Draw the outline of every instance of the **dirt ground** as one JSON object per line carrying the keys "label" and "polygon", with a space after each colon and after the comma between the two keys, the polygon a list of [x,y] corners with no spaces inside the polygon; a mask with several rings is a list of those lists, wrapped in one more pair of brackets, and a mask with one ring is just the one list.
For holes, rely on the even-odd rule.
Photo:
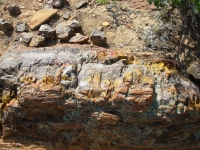
{"label": "dirt ground", "polygon": [[[107,38],[108,48],[113,49],[127,49],[135,51],[139,51],[145,47],[144,39],[143,41],[142,37],[144,32],[149,29],[150,25],[156,24],[157,20],[158,13],[155,8],[151,6],[144,0],[122,0],[114,2],[110,4],[104,5],[97,5],[96,0],[88,0],[89,4],[85,7],[77,10],[75,7],[82,0],[68,0],[70,6],[60,8],[58,11],[58,16],[57,16],[49,21],[49,25],[50,24],[55,27],[59,23],[64,21],[62,14],[67,11],[71,14],[73,18],[78,20],[82,27],[83,33],[88,36],[91,34],[94,29],[101,28],[105,33]],[[38,2],[38,0],[27,1],[25,0],[2,0],[2,5],[0,5],[0,18],[3,18],[12,23],[15,27],[18,21],[22,21],[29,22],[33,15],[37,11],[43,7],[43,3]],[[4,140],[0,139],[0,150],[7,150],[36,149],[34,150],[52,149],[51,143],[47,141],[37,141],[25,139],[15,137],[12,139],[8,139]],[[3,32],[0,32],[0,56],[2,55],[12,47],[16,47],[19,46],[18,40],[17,40],[20,34],[14,31],[5,35]],[[14,17],[10,15],[6,9],[8,6],[14,4],[18,5],[21,9],[22,13],[18,16]],[[60,44],[59,42],[49,42],[44,46],[50,46]],[[108,22],[109,26],[105,27],[101,25],[104,22]],[[31,31],[29,28],[30,32],[35,32],[37,35],[38,29]],[[70,149],[76,149],[75,147]]]}

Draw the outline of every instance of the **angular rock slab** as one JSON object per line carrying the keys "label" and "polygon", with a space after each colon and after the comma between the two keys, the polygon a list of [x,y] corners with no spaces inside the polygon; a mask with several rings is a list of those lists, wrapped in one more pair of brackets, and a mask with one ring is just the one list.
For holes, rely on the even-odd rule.
{"label": "angular rock slab", "polygon": [[12,99],[4,107],[2,119],[3,132],[3,136],[18,135],[39,139],[57,140],[63,145],[62,149],[68,149],[75,145],[80,149],[119,149],[154,148],[175,148],[181,145],[187,148],[199,147],[199,132],[200,128],[199,109],[199,89],[191,82],[178,73],[174,62],[169,60],[165,59],[164,54],[158,53],[134,53],[130,52],[109,50],[100,48],[91,48],[87,46],[66,45],[61,47],[51,48],[12,50],[3,56],[0,61],[0,68],[3,70],[0,78],[1,83],[10,81],[14,78],[19,78],[18,82],[19,86],[16,95],[11,95]]}
{"label": "angular rock slab", "polygon": [[37,11],[33,17],[28,24],[31,29],[35,29],[36,28],[50,19],[57,14],[57,9],[42,9],[38,11]]}

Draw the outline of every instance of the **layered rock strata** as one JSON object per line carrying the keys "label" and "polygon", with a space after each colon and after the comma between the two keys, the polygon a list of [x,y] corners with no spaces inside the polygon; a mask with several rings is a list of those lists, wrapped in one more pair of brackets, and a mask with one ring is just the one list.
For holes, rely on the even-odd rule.
{"label": "layered rock strata", "polygon": [[0,63],[1,70],[0,74],[2,101],[1,105],[2,113],[2,126],[3,138],[18,135],[39,140],[51,140],[55,142],[62,143],[62,148],[93,149],[108,149],[112,148],[117,149],[129,149],[147,147],[167,148],[179,146],[191,147],[198,147],[200,143],[199,94],[199,89],[191,82],[187,79],[181,76],[177,71],[175,62],[166,59],[163,53],[143,53],[123,52],[98,48],[93,48],[86,46],[72,46],[66,45],[59,48],[47,48],[16,50],[11,50],[1,58]]}

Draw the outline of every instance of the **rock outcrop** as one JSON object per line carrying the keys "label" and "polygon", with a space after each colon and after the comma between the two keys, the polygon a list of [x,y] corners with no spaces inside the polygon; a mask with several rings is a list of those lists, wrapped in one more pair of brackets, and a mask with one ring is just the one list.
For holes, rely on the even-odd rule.
{"label": "rock outcrop", "polygon": [[[75,145],[77,149],[130,149],[146,147],[151,148],[173,148],[181,146],[191,148],[199,146],[200,130],[199,107],[199,89],[191,82],[176,71],[176,66],[175,62],[166,59],[163,53],[137,53],[116,51],[99,48],[91,48],[88,46],[66,45],[59,48],[47,48],[16,50],[11,50],[1,58],[0,63],[1,72],[0,85],[4,89],[1,93],[5,100],[1,105],[3,112],[2,116],[3,138],[7,137],[17,135],[38,139],[43,139],[62,143],[63,149],[69,148]],[[6,89],[10,91],[6,93]]]}

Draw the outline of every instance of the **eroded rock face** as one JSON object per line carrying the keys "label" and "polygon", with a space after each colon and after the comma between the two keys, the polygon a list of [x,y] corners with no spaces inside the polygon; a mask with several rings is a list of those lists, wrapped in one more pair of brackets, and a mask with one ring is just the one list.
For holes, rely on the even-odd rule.
{"label": "eroded rock face", "polygon": [[2,57],[0,62],[0,66],[3,71],[0,80],[9,82],[11,86],[15,83],[9,79],[16,78],[18,88],[12,88],[10,97],[8,102],[4,103],[2,120],[3,132],[4,137],[16,134],[33,138],[57,141],[61,142],[64,148],[68,148],[76,144],[76,148],[89,149],[100,149],[120,148],[131,149],[144,146],[151,148],[152,146],[165,148],[174,147],[182,145],[190,147],[194,146],[198,146],[200,125],[199,114],[199,89],[191,82],[187,79],[179,75],[174,62],[165,59],[164,54],[152,53],[145,53],[117,52],[112,50],[100,49],[92,49],[89,47],[67,46],[56,48],[27,49],[22,51],[18,50],[12,50]]}

